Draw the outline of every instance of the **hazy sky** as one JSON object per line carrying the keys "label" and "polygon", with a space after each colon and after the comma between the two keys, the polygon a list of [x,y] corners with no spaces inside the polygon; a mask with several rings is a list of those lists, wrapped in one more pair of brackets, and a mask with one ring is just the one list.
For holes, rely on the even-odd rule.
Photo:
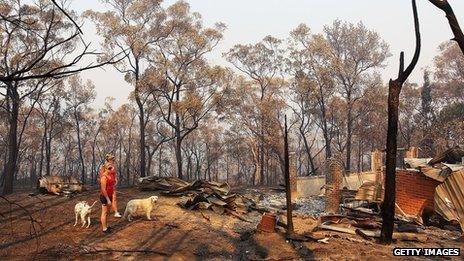
{"label": "hazy sky", "polygon": [[[291,30],[301,23],[305,23],[315,32],[321,32],[324,25],[331,24],[335,18],[355,23],[361,21],[370,29],[375,29],[390,46],[392,56],[388,61],[388,66],[380,71],[385,82],[392,77],[396,77],[398,69],[398,59],[400,51],[404,50],[406,63],[410,61],[415,45],[411,1],[407,0],[277,0],[189,0],[192,11],[199,12],[203,17],[205,25],[211,25],[217,22],[224,22],[227,26],[223,41],[209,57],[213,64],[228,65],[221,55],[237,43],[254,43],[269,35],[281,38],[286,38]],[[444,14],[426,0],[417,0],[421,26],[422,40],[422,51],[418,65],[410,78],[413,82],[422,83],[422,73],[424,68],[433,64],[433,58],[437,53],[437,48],[439,44],[453,37]],[[96,84],[97,96],[95,104],[98,108],[104,103],[105,97],[112,96],[116,98],[115,105],[124,104],[131,89],[124,81],[123,76],[111,67],[107,67],[103,70],[99,69],[83,73],[83,78],[91,79]],[[75,0],[71,7],[79,13],[87,9],[104,10],[104,6],[97,0]],[[84,28],[85,37],[97,47],[101,39],[96,35],[94,27],[90,21],[86,21]],[[464,17],[464,1],[449,0],[453,7],[458,17]],[[164,2],[165,7],[175,1],[169,0]],[[462,25],[464,19],[460,19]]]}

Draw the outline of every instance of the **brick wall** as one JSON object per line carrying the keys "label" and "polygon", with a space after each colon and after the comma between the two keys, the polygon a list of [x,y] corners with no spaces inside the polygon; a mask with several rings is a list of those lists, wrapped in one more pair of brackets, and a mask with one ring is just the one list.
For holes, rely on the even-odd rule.
{"label": "brick wall", "polygon": [[421,215],[424,208],[427,207],[434,208],[434,197],[435,189],[440,183],[437,181],[429,178],[419,172],[403,170],[397,170],[396,175],[396,202],[401,209],[407,214],[414,215]]}

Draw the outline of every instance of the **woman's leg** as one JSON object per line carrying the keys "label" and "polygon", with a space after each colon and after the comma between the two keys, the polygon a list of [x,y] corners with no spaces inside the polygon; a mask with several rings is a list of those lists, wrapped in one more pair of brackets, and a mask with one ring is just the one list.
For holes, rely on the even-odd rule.
{"label": "woman's leg", "polygon": [[112,206],[111,206],[114,213],[115,217],[121,217],[121,216],[118,211],[117,204],[116,191],[114,191],[112,197]]}
{"label": "woman's leg", "polygon": [[102,205],[101,222],[103,232],[104,230],[105,232],[108,227],[107,222],[107,216],[109,209],[110,208],[106,205]]}

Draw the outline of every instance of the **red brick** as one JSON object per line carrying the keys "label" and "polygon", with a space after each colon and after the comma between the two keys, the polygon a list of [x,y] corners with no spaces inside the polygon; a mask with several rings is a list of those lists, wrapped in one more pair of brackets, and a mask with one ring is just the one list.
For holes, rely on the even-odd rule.
{"label": "red brick", "polygon": [[435,189],[440,183],[423,175],[422,173],[415,172],[402,170],[398,170],[396,174],[396,201],[398,205],[405,213],[413,215],[420,215],[425,207],[429,207],[434,208],[434,197]]}

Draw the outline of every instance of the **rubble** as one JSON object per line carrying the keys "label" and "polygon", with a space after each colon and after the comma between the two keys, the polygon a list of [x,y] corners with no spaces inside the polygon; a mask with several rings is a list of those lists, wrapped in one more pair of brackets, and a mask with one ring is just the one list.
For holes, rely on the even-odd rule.
{"label": "rubble", "polygon": [[38,179],[38,187],[39,191],[44,192],[53,193],[51,194],[59,195],[63,194],[67,196],[73,193],[79,193],[83,191],[83,187],[82,183],[73,177],[59,176],[44,176]]}
{"label": "rubble", "polygon": [[235,193],[230,193],[230,188],[228,184],[224,183],[201,180],[197,180],[192,182],[188,182],[172,177],[152,177],[141,178],[139,186],[141,190],[149,190],[160,191],[160,194],[174,196],[182,196],[178,203],[178,205],[185,209],[194,210],[211,210],[218,214],[222,214],[226,213],[236,217],[243,221],[250,222],[242,216],[249,211],[251,206],[256,204],[252,200]]}
{"label": "rubble", "polygon": [[432,159],[406,158],[405,161],[408,166],[428,177],[439,182],[439,186],[436,186],[433,199],[435,211],[441,216],[448,221],[455,221],[460,223],[461,230],[464,230],[464,161],[464,150],[458,147],[454,147],[440,154],[436,157]]}
{"label": "rubble", "polygon": [[[429,194],[421,194],[422,198],[417,199],[417,205],[424,207],[430,200],[435,203],[435,212],[448,221],[459,222],[462,230],[464,226],[464,157],[464,150],[457,147],[446,151],[434,158],[417,158],[417,153],[409,153],[411,158],[405,158],[404,160],[408,175],[419,177],[423,175],[422,181],[427,183]],[[360,236],[366,240],[380,236],[381,221],[379,205],[382,201],[384,190],[380,183],[373,181],[369,181],[362,184],[352,201],[341,204],[343,215],[321,215],[317,229],[333,231]],[[417,216],[405,213],[398,202],[396,207],[394,239],[408,241],[426,242],[428,238],[421,216]],[[406,173],[405,170],[398,170],[397,178],[399,173]],[[410,200],[416,200],[413,194]],[[409,191],[403,188],[402,192]],[[430,194],[429,199],[425,196]]]}
{"label": "rubble", "polygon": [[[380,230],[373,231],[369,230],[356,229],[352,228],[346,228],[333,225],[322,224],[318,226],[318,228],[330,230],[338,232],[347,233],[353,235],[357,235],[362,234],[362,237],[366,239],[367,238],[373,237],[377,238],[380,237]],[[427,235],[423,234],[414,233],[398,232],[394,232],[393,235],[393,239],[395,240],[410,241],[422,242],[422,243],[426,242],[428,238]]]}

